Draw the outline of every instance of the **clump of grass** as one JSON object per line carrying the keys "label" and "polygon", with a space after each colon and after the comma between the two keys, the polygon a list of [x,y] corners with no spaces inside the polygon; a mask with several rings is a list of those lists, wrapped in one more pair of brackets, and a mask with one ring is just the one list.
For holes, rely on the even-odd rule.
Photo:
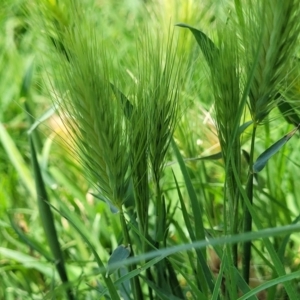
{"label": "clump of grass", "polygon": [[[69,275],[72,295],[80,298],[82,294],[99,297],[142,299],[255,299],[255,294],[268,288],[268,297],[274,299],[277,285],[282,283],[291,299],[297,299],[297,293],[291,281],[298,276],[298,272],[285,273],[284,256],[292,231],[300,228],[296,225],[263,230],[263,225],[290,224],[292,219],[289,199],[280,204],[285,211],[277,214],[281,220],[266,222],[272,215],[266,207],[271,206],[270,211],[276,209],[277,190],[272,190],[273,177],[267,177],[267,188],[262,188],[260,178],[265,175],[257,174],[295,132],[297,128],[273,144],[268,128],[268,116],[282,99],[277,95],[278,91],[283,95],[296,45],[295,19],[299,12],[295,0],[283,5],[284,14],[279,14],[281,2],[235,1],[232,9],[206,22],[217,32],[211,40],[202,32],[186,25],[194,34],[208,64],[208,72],[190,65],[189,76],[185,79],[185,63],[190,63],[196,51],[186,52],[177,46],[177,40],[170,29],[166,36],[164,26],[159,34],[156,26],[144,26],[129,33],[126,29],[114,30],[118,18],[107,14],[106,7],[92,1],[65,0],[58,2],[45,0],[32,8],[41,8],[39,21],[49,41],[45,46],[49,63],[50,90],[74,146],[74,155],[81,165],[93,188],[94,199],[102,200],[90,205],[81,189],[80,180],[66,183],[75,199],[68,197],[68,204],[54,193],[60,209],[53,207],[54,211],[58,210],[76,232],[68,231],[55,219],[61,234],[61,243],[65,238],[65,233],[73,246],[64,246],[65,264]],[[184,120],[200,132],[204,125],[199,123],[197,110],[192,114],[186,113],[203,104],[204,99],[213,100],[215,125],[221,151],[215,155],[193,159],[192,169],[172,138],[179,118],[184,113]],[[253,290],[253,278],[249,278],[250,259],[258,257],[267,265],[261,269],[267,274],[271,272],[274,278]],[[261,125],[266,127],[266,150],[256,159],[256,131]],[[190,132],[185,129],[178,144],[189,149],[198,149]],[[218,271],[213,275],[208,262],[211,254],[205,250],[210,244],[218,260]],[[173,173],[165,169],[165,161],[175,155],[180,166],[172,165]],[[179,105],[182,94],[190,100],[190,110],[185,110]],[[207,159],[223,158],[218,169],[211,168]],[[283,113],[289,110],[295,124],[297,115],[292,106],[280,106]],[[241,134],[245,137],[245,129],[253,132],[250,146],[241,139]],[[75,260],[80,266],[81,278],[71,267]],[[255,245],[255,255],[251,255],[251,240],[260,239]],[[197,83],[202,76],[206,76],[209,87]],[[58,181],[66,170],[57,170],[53,173]],[[31,245],[36,245],[18,230],[18,234]],[[271,235],[286,234],[285,238],[268,239]],[[46,259],[49,255],[40,247],[35,247]],[[105,259],[112,252],[106,269],[101,257]],[[124,45],[120,35],[124,35],[131,42]],[[93,286],[86,288],[85,279],[91,279]],[[130,24],[135,13],[128,12],[127,16]],[[187,55],[178,62],[177,52]],[[49,181],[49,174],[43,168],[42,175]],[[107,23],[112,26],[101,32],[101,27]],[[142,38],[135,44],[131,44],[136,35]],[[182,86],[193,87],[193,91],[188,89],[181,93]],[[148,22],[150,18],[143,19],[140,14],[137,21]],[[242,145],[246,157],[246,162],[241,155]],[[60,287],[47,294],[53,296]],[[281,51],[285,47],[287,53],[283,57]],[[149,17],[155,18],[154,8]],[[84,222],[77,216],[82,212]],[[258,181],[257,187],[253,182],[255,176]],[[171,141],[173,153],[168,150]],[[226,22],[219,21],[225,16]]]}
{"label": "clump of grass", "polygon": [[[178,107],[178,67],[172,36],[164,47],[162,37],[154,43],[149,31],[139,44],[144,51],[138,51],[137,74],[132,73],[134,78],[128,80],[131,87],[128,96],[122,92],[122,74],[114,69],[114,64],[104,48],[104,43],[91,26],[78,15],[80,5],[74,2],[69,23],[61,22],[55,16],[55,22],[50,23],[49,35],[58,51],[56,56],[61,62],[54,71],[55,82],[53,88],[65,123],[76,146],[76,154],[84,165],[91,182],[95,183],[96,196],[108,203],[115,212],[119,212],[123,236],[122,242],[126,245],[142,243],[144,252],[151,247],[158,248],[166,245],[166,204],[160,188],[160,184],[166,155],[176,123]],[[174,285],[170,280],[178,282],[169,263],[168,270],[173,274],[167,276],[162,264],[158,264],[156,283],[162,287],[166,277],[171,290]],[[149,180],[150,171],[148,167],[150,163],[156,194],[156,217],[149,218],[149,201],[150,197]],[[125,206],[129,208],[128,217],[132,217],[132,211],[138,215],[139,241],[129,234],[128,220]],[[139,279],[136,275],[131,281],[133,294],[136,299],[141,299],[142,295]],[[126,202],[130,179],[133,184],[135,204],[133,208]],[[156,226],[151,238],[147,227],[155,222]],[[147,271],[148,280],[153,280],[153,276]],[[55,32],[55,40],[52,36],[53,23]],[[129,270],[134,271],[135,266],[131,266]],[[132,246],[131,256],[135,251]]]}
{"label": "clump of grass", "polygon": [[[226,24],[222,24],[223,28],[217,32],[217,42],[213,43],[207,36],[200,31],[190,26],[182,24],[180,26],[189,28],[195,37],[209,67],[211,84],[213,88],[215,116],[215,120],[222,154],[225,164],[225,180],[224,209],[224,226],[225,232],[237,233],[240,229],[239,224],[243,222],[243,232],[252,232],[252,217],[257,228],[262,228],[256,213],[253,209],[254,188],[253,181],[255,172],[259,172],[262,168],[257,167],[263,160],[263,166],[282,146],[293,134],[298,128],[278,141],[259,156],[256,162],[254,161],[256,129],[271,111],[279,103],[278,92],[289,71],[290,63],[296,49],[298,32],[299,4],[293,1],[286,3],[283,8],[279,2],[268,1],[259,3],[250,1],[246,4],[239,1],[235,1],[236,20],[233,13],[229,14]],[[251,144],[247,161],[249,165],[248,178],[244,188],[241,179],[241,147],[240,134],[251,124],[253,124]],[[244,242],[242,251],[243,261],[243,279],[248,283],[249,279],[251,252],[251,242]],[[272,245],[269,240],[264,240],[268,250],[274,261],[276,272],[281,275],[285,274]],[[230,297],[237,297],[236,291],[230,281],[235,275],[231,272],[227,273],[226,266],[224,271],[227,276]],[[231,248],[233,261],[228,263],[238,267],[238,249],[236,245]],[[291,297],[295,297],[295,291],[288,282],[285,287]],[[243,117],[247,115],[248,111],[252,117],[252,121],[242,124]],[[244,199],[243,208],[244,212],[242,215],[238,204],[240,199]],[[227,219],[227,211],[231,217]]]}

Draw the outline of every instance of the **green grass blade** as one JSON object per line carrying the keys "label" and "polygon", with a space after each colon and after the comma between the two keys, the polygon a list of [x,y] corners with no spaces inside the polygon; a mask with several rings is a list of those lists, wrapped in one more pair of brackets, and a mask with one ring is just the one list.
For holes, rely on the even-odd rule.
{"label": "green grass blade", "polygon": [[10,224],[17,234],[20,240],[21,240],[27,245],[39,253],[45,258],[49,261],[53,262],[53,258],[44,247],[35,240],[25,235],[23,231],[19,228],[13,220],[10,214],[8,212],[8,217],[10,221]]}
{"label": "green grass blade", "polygon": [[276,236],[288,234],[295,233],[300,231],[300,224],[290,225],[282,226],[274,228],[261,229],[255,232],[255,231],[217,238],[201,240],[195,242],[178,245],[162,249],[158,249],[150,252],[133,257],[129,258],[125,261],[123,263],[124,266],[150,259],[160,256],[160,259],[162,259],[173,254],[183,251],[190,251],[194,248],[202,249],[208,246],[225,245],[229,245],[237,243],[242,243],[248,241],[260,239],[264,239]]}
{"label": "green grass blade", "polygon": [[[95,247],[91,241],[92,239],[92,234],[79,219],[76,215],[71,213],[67,206],[62,202],[60,202],[60,210],[56,209],[57,208],[51,207],[55,210],[62,216],[69,221],[76,230],[87,244],[89,245],[90,249],[95,257],[95,259],[99,267],[100,267],[103,278],[112,299],[116,299],[116,300],[120,299],[120,298],[115,286],[112,281],[110,277],[106,277],[105,275],[106,271],[104,264],[99,256]],[[114,264],[111,268],[118,267],[118,264]],[[126,264],[126,261],[124,261],[124,264]]]}
{"label": "green grass blade", "polygon": [[282,101],[277,105],[279,110],[284,118],[289,124],[293,124],[294,126],[298,126],[300,123],[300,118],[294,109],[289,103],[285,101]]}
{"label": "green grass blade", "polygon": [[33,72],[34,68],[34,63],[32,60],[29,65],[23,78],[22,84],[21,86],[20,97],[24,98],[28,97],[31,85]]}
{"label": "green grass blade", "polygon": [[[29,268],[37,270],[46,276],[50,278],[54,275],[55,275],[55,271],[53,270],[53,266],[49,266],[49,262],[42,262],[40,258],[36,258],[30,255],[25,254],[19,251],[2,247],[0,247],[0,252],[1,256],[8,258],[15,261],[19,264],[21,264],[26,267]],[[13,264],[13,262],[10,263]]]}
{"label": "green grass blade", "polygon": [[195,218],[195,235],[197,240],[203,239],[205,238],[205,234],[202,216],[203,214],[203,210],[201,206],[200,201],[198,201],[196,193],[194,189],[189,175],[183,159],[177,146],[174,140],[172,139],[171,143],[176,157],[178,161],[186,186],[190,198],[193,214]]}
{"label": "green grass blade", "polygon": [[[156,257],[150,260],[146,263],[140,267],[134,270],[129,272],[125,275],[119,278],[115,281],[113,282],[114,286],[119,286],[133,278],[139,275],[146,270],[153,266],[159,262],[164,258],[160,256],[158,257]],[[107,288],[104,288],[99,296],[100,297],[106,294],[107,292]],[[114,263],[113,267],[120,267],[119,264],[120,263]]]}
{"label": "green grass blade", "polygon": [[[65,265],[64,260],[63,254],[61,250],[60,245],[55,227],[53,215],[51,210],[49,204],[48,196],[46,190],[37,158],[35,150],[32,139],[30,136],[30,145],[32,161],[35,179],[36,184],[37,198],[39,212],[44,231],[50,248],[55,260],[55,264],[58,272],[63,283],[68,284],[68,278]],[[67,295],[69,300],[75,299],[73,293],[69,287],[67,290]]]}
{"label": "green grass blade", "polygon": [[253,172],[257,173],[261,171],[265,166],[270,158],[272,158],[289,140],[296,132],[299,128],[300,124],[298,126],[279,140],[272,145],[266,150],[261,154],[259,156],[253,166]]}
{"label": "green grass blade", "polygon": [[124,111],[124,113],[127,119],[130,119],[132,115],[133,109],[134,107],[127,97],[116,87],[111,83],[111,87],[117,99],[118,98],[119,98],[123,107]]}
{"label": "green grass blade", "polygon": [[33,131],[42,123],[51,117],[55,112],[57,108],[57,104],[54,104],[53,106],[48,109],[38,118],[35,121],[31,126],[28,131],[28,134],[32,134]]}
{"label": "green grass blade", "polygon": [[[279,257],[283,263],[284,260],[284,257],[286,248],[290,239],[290,234],[289,234],[285,236],[279,248],[278,253]],[[293,224],[297,224],[300,220],[300,215],[291,223]]]}
{"label": "green grass blade", "polygon": [[[271,235],[268,237],[267,235],[263,240],[266,248],[269,253],[270,256],[277,274],[280,276],[284,276],[285,275],[285,271],[284,267],[281,262],[279,257],[274,248],[274,247],[269,238]],[[235,174],[236,182],[238,184],[241,194],[250,213],[253,221],[256,227],[257,227],[261,232],[263,227],[259,219],[255,210],[252,206],[243,188],[239,178],[237,172],[236,168],[233,166],[233,170]],[[285,282],[285,287],[286,291],[291,299],[297,299],[295,290],[289,282]],[[276,232],[278,228],[273,228],[271,231]],[[291,228],[295,225],[287,225]]]}
{"label": "green grass blade", "polygon": [[[171,143],[182,172],[183,176],[189,196],[193,213],[195,225],[195,235],[191,232],[193,232],[190,227],[190,232],[194,240],[198,240],[205,239],[205,234],[203,222],[202,215],[203,210],[200,203],[197,198],[197,196],[186,168],[184,161],[176,144],[174,140],[172,139]],[[205,251],[200,251],[202,252],[196,252],[199,259],[198,275],[199,274],[203,273],[206,283],[211,291],[212,292],[214,288],[213,278],[205,260],[206,255]],[[179,195],[180,198],[180,192]]]}
{"label": "green grass blade", "polygon": [[19,175],[26,188],[33,198],[36,196],[34,184],[31,174],[24,160],[16,146],[13,140],[8,133],[3,125],[0,122],[0,141],[2,144],[11,162],[15,168]]}
{"label": "green grass blade", "polygon": [[[238,298],[238,300],[242,300],[251,299],[248,297],[250,297],[260,292],[269,288],[285,282],[291,281],[300,277],[300,271],[298,271],[282,276],[278,277],[262,284],[255,288],[254,288],[249,292],[243,295],[242,297]],[[298,297],[296,298],[292,298],[294,299],[298,299]]]}
{"label": "green grass blade", "polygon": [[211,40],[211,39],[207,37],[204,33],[197,29],[189,25],[180,23],[177,26],[190,29],[190,30],[194,36],[209,66],[212,67],[212,64],[216,58],[219,54],[219,50]]}

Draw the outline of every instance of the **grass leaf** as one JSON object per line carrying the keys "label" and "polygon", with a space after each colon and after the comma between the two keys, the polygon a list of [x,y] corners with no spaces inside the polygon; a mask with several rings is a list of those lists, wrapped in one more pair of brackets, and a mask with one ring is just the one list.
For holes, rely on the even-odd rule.
{"label": "grass leaf", "polygon": [[299,125],[289,133],[276,142],[272,145],[266,150],[261,154],[259,156],[253,166],[253,172],[256,173],[260,172],[265,166],[270,158],[274,156],[285,144],[285,143],[289,141],[289,140],[297,131],[299,127]]}

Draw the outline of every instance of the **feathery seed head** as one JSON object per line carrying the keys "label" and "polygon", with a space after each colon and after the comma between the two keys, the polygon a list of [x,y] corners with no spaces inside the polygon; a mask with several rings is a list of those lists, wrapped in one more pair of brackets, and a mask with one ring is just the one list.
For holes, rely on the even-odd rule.
{"label": "feathery seed head", "polygon": [[299,33],[300,3],[296,0],[289,1],[271,0],[267,1],[257,1],[256,6],[251,6],[251,9],[256,13],[249,16],[247,26],[249,29],[244,36],[245,49],[248,62],[248,74],[251,74],[251,68],[255,67],[254,74],[249,96],[249,107],[254,121],[258,123],[262,121],[265,117],[276,104],[274,100],[278,90],[278,85],[283,81],[287,74],[291,59],[294,53]]}
{"label": "feathery seed head", "polygon": [[75,12],[72,25],[64,28],[58,35],[58,40],[63,46],[67,55],[63,60],[61,55],[56,55],[58,62],[54,73],[61,96],[65,95],[60,105],[63,114],[68,115],[67,124],[73,132],[79,158],[84,165],[92,182],[97,182],[97,186],[104,197],[118,207],[123,204],[128,179],[129,159],[127,125],[122,102],[119,96],[113,92],[112,85],[118,85],[111,60],[94,30],[90,25],[87,20]]}

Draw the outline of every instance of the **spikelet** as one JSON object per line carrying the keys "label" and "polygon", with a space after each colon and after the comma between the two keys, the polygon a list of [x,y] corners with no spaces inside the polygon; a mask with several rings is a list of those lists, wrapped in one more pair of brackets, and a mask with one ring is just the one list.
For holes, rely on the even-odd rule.
{"label": "spikelet", "polygon": [[[82,13],[81,7],[78,2],[72,2],[71,16],[68,23],[62,23],[56,18],[54,29],[56,34],[54,43],[57,51],[52,57],[54,63],[56,61],[54,76],[57,98],[63,99],[59,102],[59,109],[64,118],[67,127],[71,132],[70,136],[74,139],[76,147],[76,155],[85,168],[87,175],[91,182],[96,183],[97,191],[104,200],[120,208],[125,199],[128,180],[129,160],[127,124],[122,101],[113,91],[112,84],[118,84],[111,59],[105,50],[100,38],[96,33],[87,15]],[[53,27],[47,27],[49,36],[53,35]]]}
{"label": "spikelet", "polygon": [[245,56],[248,60],[248,73],[250,77],[253,70],[253,79],[250,90],[249,99],[249,106],[253,121],[257,123],[261,122],[268,114],[277,103],[274,99],[278,90],[278,85],[283,82],[289,71],[291,65],[290,61],[293,57],[299,33],[300,3],[296,0],[287,1],[273,0],[268,0],[264,1],[257,1],[249,8],[254,12],[247,17],[248,24],[245,27],[250,29],[244,31]]}

